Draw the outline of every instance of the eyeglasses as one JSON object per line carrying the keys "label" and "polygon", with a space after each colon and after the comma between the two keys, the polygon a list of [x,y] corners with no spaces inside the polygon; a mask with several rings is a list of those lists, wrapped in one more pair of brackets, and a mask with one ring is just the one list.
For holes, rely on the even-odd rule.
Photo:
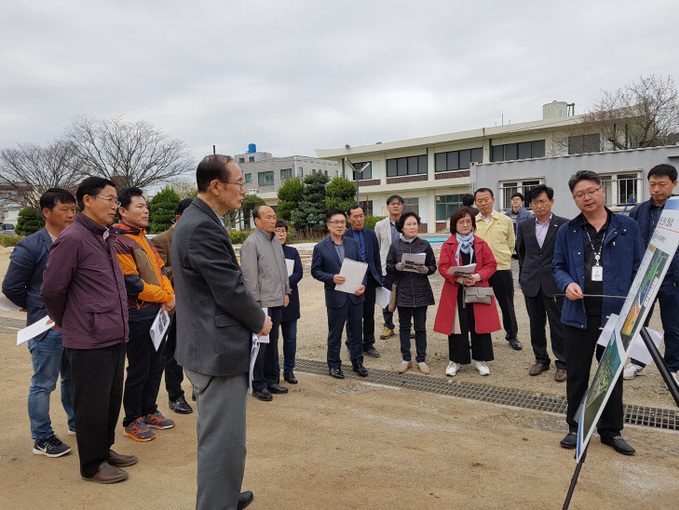
{"label": "eyeglasses", "polygon": [[116,208],[118,208],[121,206],[121,202],[113,199],[114,198],[95,195],[91,195],[94,199],[99,198],[103,200],[107,200],[109,203],[109,205],[115,204]]}
{"label": "eyeglasses", "polygon": [[346,221],[344,220],[336,220],[332,221],[327,222],[332,225],[335,225],[346,224]]}
{"label": "eyeglasses", "polygon": [[287,230],[285,229],[276,229],[273,231],[277,234],[282,235],[287,235]]}
{"label": "eyeglasses", "polygon": [[591,188],[587,190],[581,191],[573,195],[573,198],[577,200],[581,200],[587,196],[591,196],[593,195],[603,188],[603,185],[600,186],[595,188]]}
{"label": "eyeglasses", "polygon": [[233,184],[239,186],[241,190],[246,188],[246,187],[245,183],[241,181],[242,182],[235,181],[237,182],[227,181],[220,181],[228,184]]}
{"label": "eyeglasses", "polygon": [[396,201],[392,201],[389,205],[391,206],[392,205],[397,205],[402,206],[403,204],[403,202]]}

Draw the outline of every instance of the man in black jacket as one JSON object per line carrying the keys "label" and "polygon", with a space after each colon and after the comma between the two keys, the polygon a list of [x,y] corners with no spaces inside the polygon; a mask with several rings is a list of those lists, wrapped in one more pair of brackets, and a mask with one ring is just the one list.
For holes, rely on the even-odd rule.
{"label": "man in black jacket", "polygon": [[560,226],[566,223],[567,219],[552,214],[551,210],[554,203],[554,190],[543,184],[531,189],[527,198],[532,207],[535,216],[517,224],[517,237],[516,246],[520,267],[519,282],[523,291],[530,322],[531,343],[534,351],[536,362],[529,370],[530,376],[537,376],[550,368],[550,359],[547,349],[547,340],[545,332],[546,319],[549,319],[551,343],[556,367],[555,380],[560,383],[567,380],[566,364],[564,355],[562,330],[560,320],[563,298],[553,299],[554,294],[559,292],[553,278],[551,266],[557,232]]}

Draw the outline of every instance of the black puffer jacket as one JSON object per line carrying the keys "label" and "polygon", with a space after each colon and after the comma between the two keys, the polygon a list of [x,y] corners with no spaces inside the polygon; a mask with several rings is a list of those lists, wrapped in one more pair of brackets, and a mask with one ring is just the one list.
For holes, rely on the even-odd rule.
{"label": "black puffer jacket", "polygon": [[[405,243],[400,237],[392,243],[388,253],[386,268],[388,274],[392,276],[397,286],[397,292],[396,305],[400,307],[417,307],[434,305],[435,301],[428,277],[436,271],[437,267],[436,260],[432,248],[428,242],[418,237],[411,243]],[[427,275],[404,271],[397,271],[395,265],[402,261],[402,253],[426,253],[425,264],[428,269]]]}

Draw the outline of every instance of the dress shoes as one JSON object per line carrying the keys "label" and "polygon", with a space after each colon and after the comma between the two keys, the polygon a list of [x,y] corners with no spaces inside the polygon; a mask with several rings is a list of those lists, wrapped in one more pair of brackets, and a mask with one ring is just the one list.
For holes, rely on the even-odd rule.
{"label": "dress shoes", "polygon": [[253,493],[250,491],[244,491],[246,492],[242,492],[239,496],[237,507],[238,510],[242,510],[245,508],[253,501],[254,497]]}
{"label": "dress shoes", "polygon": [[635,455],[635,449],[630,446],[622,437],[618,435],[613,437],[601,436],[601,442],[606,445],[610,446],[617,452],[624,455]]}
{"label": "dress shoes", "polygon": [[283,387],[278,384],[271,384],[273,385],[268,385],[268,389],[270,393],[275,394],[284,394],[288,393],[289,389],[285,387]]}
{"label": "dress shoes", "polygon": [[352,368],[353,372],[354,372],[361,377],[366,377],[368,376],[368,372],[366,368],[362,365],[354,365]]}
{"label": "dress shoes", "polygon": [[380,353],[373,347],[371,348],[363,351],[366,355],[377,358],[378,357],[380,357]]}
{"label": "dress shoes", "polygon": [[127,472],[111,465],[108,461],[103,461],[100,465],[97,473],[91,477],[81,477],[87,481],[91,481],[103,484],[110,484],[120,482],[126,480],[129,476]]}
{"label": "dress shoes", "polygon": [[510,347],[515,350],[522,350],[522,348],[523,348],[521,343],[517,338],[513,338],[508,340]]}
{"label": "dress shoes", "polygon": [[291,373],[284,373],[284,380],[290,384],[296,384],[299,382],[298,381],[295,376],[294,373],[290,372]]}
{"label": "dress shoes", "polygon": [[138,461],[138,457],[131,455],[123,455],[119,454],[112,450],[109,451],[108,463],[113,466],[118,468],[130,466],[136,464]]}
{"label": "dress shoes", "polygon": [[345,377],[341,369],[342,368],[330,368],[329,371],[330,376],[337,379],[344,379]]}
{"label": "dress shoes", "polygon": [[253,394],[258,400],[267,402],[273,400],[273,396],[271,392],[267,388],[263,388],[262,390],[253,391]]}
{"label": "dress shoes", "polygon": [[577,432],[570,432],[561,440],[560,445],[561,447],[567,449],[575,449],[577,446]]}
{"label": "dress shoes", "polygon": [[537,376],[548,370],[549,370],[549,364],[535,363],[534,365],[530,367],[529,371],[529,375],[532,376]]}
{"label": "dress shoes", "polygon": [[193,411],[192,407],[191,407],[182,395],[176,399],[169,401],[169,406],[171,410],[179,414],[191,414]]}
{"label": "dress shoes", "polygon": [[555,373],[555,377],[554,377],[556,382],[565,382],[567,379],[567,373],[566,369],[560,369],[558,368]]}

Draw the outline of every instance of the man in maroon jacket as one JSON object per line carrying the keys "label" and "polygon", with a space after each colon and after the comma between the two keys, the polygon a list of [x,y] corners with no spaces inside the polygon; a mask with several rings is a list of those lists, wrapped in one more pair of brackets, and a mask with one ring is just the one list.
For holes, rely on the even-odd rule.
{"label": "man in maroon jacket", "polygon": [[137,457],[118,454],[111,449],[121,406],[126,343],[128,339],[128,325],[127,298],[122,271],[113,249],[114,237],[108,227],[119,204],[114,183],[103,178],[89,177],[80,184],[76,196],[81,211],[72,225],[63,231],[53,244],[44,274],[41,295],[50,317],[63,330],[62,342],[71,365],[74,388],[74,413],[81,475],[83,479],[100,483],[113,483],[125,480],[129,474],[119,468],[137,463]]}

